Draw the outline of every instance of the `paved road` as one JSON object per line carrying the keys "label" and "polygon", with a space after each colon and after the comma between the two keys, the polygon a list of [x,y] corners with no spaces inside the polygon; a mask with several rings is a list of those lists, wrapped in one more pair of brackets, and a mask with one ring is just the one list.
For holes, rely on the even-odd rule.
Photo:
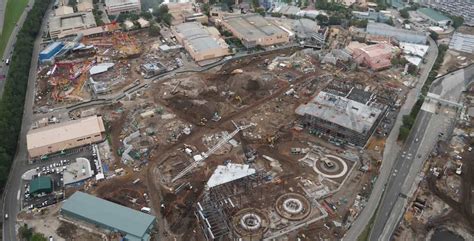
{"label": "paved road", "polygon": [[439,138],[440,132],[444,135],[449,136],[455,123],[457,112],[455,105],[447,105],[439,106],[438,103],[443,103],[442,100],[446,100],[457,103],[460,99],[462,93],[468,84],[474,80],[474,64],[464,69],[462,69],[437,79],[431,87],[429,92],[438,95],[441,100],[437,99],[426,99],[408,139],[402,151],[399,155],[392,170],[392,176],[388,184],[379,209],[377,213],[373,229],[370,236],[370,240],[390,240],[391,236],[403,214],[407,203],[406,197],[411,196],[414,192],[418,183],[423,177],[423,173],[420,173],[425,159],[428,157]]}
{"label": "paved road", "polygon": [[[27,14],[32,7],[34,3],[34,0],[29,0],[29,4],[25,9],[18,21],[10,36],[9,40],[4,51],[4,53],[2,57],[2,61],[0,64],[0,75],[8,76],[7,75],[9,67],[9,66],[5,64],[5,60],[11,57],[12,52],[17,39],[16,38],[18,33],[26,18]],[[6,4],[7,0],[0,0],[0,10],[0,26],[4,27],[3,26],[4,17],[3,13],[2,8],[6,7]],[[0,79],[0,98],[2,97],[5,83],[5,79]],[[0,32],[1,34],[1,29]]]}
{"label": "paved road", "polygon": [[[20,209],[19,194],[21,186],[21,177],[24,172],[32,167],[28,165],[27,161],[26,140],[26,134],[32,123],[33,114],[32,109],[33,105],[37,65],[37,61],[40,49],[41,35],[39,35],[35,43],[29,76],[29,80],[26,94],[22,125],[18,143],[17,154],[14,159],[12,167],[10,171],[9,178],[4,193],[3,211],[8,214],[9,218],[3,222],[3,240],[13,241],[16,240],[16,215]],[[42,28],[40,34],[46,26],[47,21],[43,21]],[[49,15],[48,11],[45,16]]]}
{"label": "paved road", "polygon": [[431,39],[429,39],[430,43],[430,47],[426,57],[427,63],[421,66],[421,71],[419,79],[415,87],[409,92],[405,101],[399,112],[395,123],[387,139],[383,154],[383,160],[380,168],[378,177],[376,181],[366,206],[362,211],[346,233],[343,239],[348,241],[357,240],[357,239],[365,228],[374,214],[382,197],[386,183],[391,174],[391,170],[394,162],[401,148],[398,144],[397,140],[403,116],[408,114],[411,110],[417,99],[422,87],[424,84],[434,64],[436,58],[438,54],[438,50],[435,42]]}

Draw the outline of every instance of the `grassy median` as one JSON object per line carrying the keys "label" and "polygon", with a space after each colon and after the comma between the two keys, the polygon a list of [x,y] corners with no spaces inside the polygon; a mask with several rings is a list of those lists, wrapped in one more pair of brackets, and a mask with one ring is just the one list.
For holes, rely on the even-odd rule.
{"label": "grassy median", "polygon": [[11,34],[24,10],[28,4],[29,0],[8,0],[5,10],[3,30],[0,37],[0,56],[3,56],[4,52],[5,49]]}

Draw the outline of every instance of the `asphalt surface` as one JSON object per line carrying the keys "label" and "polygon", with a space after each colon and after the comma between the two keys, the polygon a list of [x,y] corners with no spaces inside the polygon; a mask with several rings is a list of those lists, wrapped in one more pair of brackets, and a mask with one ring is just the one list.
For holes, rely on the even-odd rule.
{"label": "asphalt surface", "polygon": [[387,137],[383,154],[383,159],[376,182],[374,183],[372,192],[366,205],[346,233],[343,239],[349,241],[356,240],[364,230],[368,224],[371,218],[375,213],[384,191],[388,178],[392,175],[391,171],[398,154],[401,148],[397,142],[400,127],[402,123],[403,116],[409,114],[418,97],[419,94],[434,64],[438,51],[436,44],[433,40],[429,39],[430,43],[430,47],[426,57],[427,63],[422,65],[420,69],[420,76],[415,88],[410,90],[404,103],[401,107],[394,125],[388,137]]}
{"label": "asphalt surface", "polygon": [[[20,17],[16,25],[11,34],[8,42],[5,49],[2,57],[2,61],[0,64],[0,76],[2,75],[6,77],[8,73],[9,66],[5,64],[6,59],[10,58],[14,48],[17,39],[17,35],[26,18],[27,14],[34,4],[34,0],[30,0],[28,5]],[[4,8],[5,10],[7,0],[0,0],[0,14],[0,25],[3,30],[4,12]],[[4,78],[0,78],[0,98],[2,97],[5,83],[6,79]],[[1,34],[1,29],[0,32]]]}
{"label": "asphalt surface", "polygon": [[[369,240],[389,240],[403,215],[407,202],[406,198],[412,195],[416,188],[417,184],[423,177],[423,173],[420,173],[424,162],[427,159],[440,136],[450,136],[457,117],[456,106],[443,104],[440,108],[437,103],[444,103],[433,99],[427,98],[418,116],[410,134],[401,152],[398,156],[392,169],[392,174],[387,184],[383,198],[376,216],[374,225]],[[454,72],[435,80],[430,89],[430,93],[438,94],[440,99],[455,102],[459,102],[462,93],[468,84],[472,82],[474,77],[474,64],[468,67]]]}

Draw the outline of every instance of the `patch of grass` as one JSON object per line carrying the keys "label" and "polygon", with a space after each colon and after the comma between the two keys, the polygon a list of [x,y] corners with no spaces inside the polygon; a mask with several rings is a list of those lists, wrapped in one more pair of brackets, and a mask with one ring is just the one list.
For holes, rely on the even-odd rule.
{"label": "patch of grass", "polygon": [[5,10],[3,30],[0,37],[0,56],[3,56],[4,52],[5,49],[11,34],[17,23],[20,17],[27,5],[29,1],[30,0],[8,0]]}
{"label": "patch of grass", "polygon": [[[376,215],[377,213],[377,209],[374,214],[369,221],[369,222],[363,231],[359,236],[357,239],[357,241],[367,241],[369,240],[369,236],[372,228],[374,224]],[[378,210],[378,207],[377,208]]]}

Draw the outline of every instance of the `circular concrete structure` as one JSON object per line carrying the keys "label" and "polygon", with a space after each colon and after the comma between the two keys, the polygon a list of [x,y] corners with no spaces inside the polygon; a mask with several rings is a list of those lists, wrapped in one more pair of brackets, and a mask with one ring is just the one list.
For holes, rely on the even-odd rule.
{"label": "circular concrete structure", "polygon": [[250,236],[254,237],[263,235],[268,229],[269,223],[270,223],[269,219],[266,214],[262,210],[253,208],[248,208],[241,210],[232,216],[232,222],[234,229],[240,236],[245,237]]}
{"label": "circular concrete structure", "polygon": [[261,220],[260,216],[254,213],[247,213],[241,217],[240,224],[242,228],[253,231],[259,229],[261,226]]}
{"label": "circular concrete structure", "polygon": [[302,195],[295,193],[288,193],[283,195],[278,198],[275,205],[275,209],[280,216],[288,220],[300,220],[306,218],[311,212],[311,206],[309,201]]}
{"label": "circular concrete structure", "polygon": [[348,170],[348,166],[346,162],[341,158],[337,156],[331,155],[327,154],[329,155],[325,155],[325,158],[317,159],[314,163],[313,167],[314,171],[320,175],[324,176],[324,177],[333,179],[340,178],[347,174]]}
{"label": "circular concrete structure", "polygon": [[293,198],[289,198],[283,201],[283,208],[286,212],[290,213],[295,214],[301,213],[303,209],[303,204],[299,199]]}

